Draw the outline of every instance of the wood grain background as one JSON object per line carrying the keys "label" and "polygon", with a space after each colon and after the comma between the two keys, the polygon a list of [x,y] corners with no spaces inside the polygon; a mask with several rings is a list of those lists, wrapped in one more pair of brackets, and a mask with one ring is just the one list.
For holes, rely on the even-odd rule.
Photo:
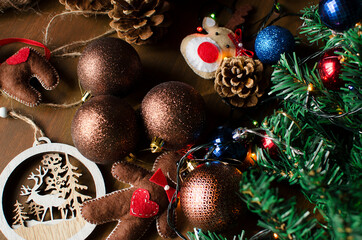
{"label": "wood grain background", "polygon": [[[168,33],[158,44],[142,46],[134,46],[140,56],[144,69],[142,80],[136,89],[125,98],[135,109],[139,109],[142,99],[149,89],[161,82],[170,81],[180,81],[188,83],[197,89],[206,101],[209,120],[205,136],[216,127],[225,123],[228,119],[230,107],[224,104],[213,89],[213,82],[199,77],[188,67],[179,50],[180,43],[186,35],[196,32],[196,27],[200,26],[201,10],[211,1],[197,1],[185,0],[183,1],[174,1],[173,24],[170,28]],[[33,9],[22,13],[16,10],[8,10],[0,14],[0,39],[12,37],[27,38],[42,42],[46,25],[53,15],[63,12],[65,7],[56,0],[47,1],[43,0]],[[72,119],[77,107],[69,109],[56,109],[40,105],[34,108],[27,107],[2,95],[0,99],[0,105],[31,117],[44,131],[47,137],[56,142],[73,145],[70,133],[70,127]],[[56,19],[50,30],[50,40],[48,46],[51,50],[74,41],[89,39],[101,34],[110,29],[108,16],[98,16],[68,15]],[[0,172],[19,153],[32,146],[33,142],[33,132],[30,126],[19,120],[9,119],[0,119]],[[78,58],[52,58],[51,61],[61,76],[61,82],[55,90],[49,92],[39,88],[43,96],[43,101],[62,104],[76,101],[81,98],[76,69]],[[244,36],[250,35],[257,31],[256,21],[265,16],[270,10],[273,4],[273,0],[239,0],[237,4],[250,3],[253,7],[246,21]],[[250,126],[250,120],[261,120],[269,110],[270,106],[262,106],[255,109],[238,111],[234,115],[233,122],[240,126]],[[316,4],[318,0],[279,0],[281,4],[286,11],[295,13],[307,5]],[[110,174],[111,165],[99,166],[105,178],[107,193],[124,186],[116,182]],[[105,239],[116,224],[111,223],[97,227],[88,239]],[[295,35],[300,24],[298,17],[285,17],[276,24],[287,28]],[[15,43],[0,48],[0,62],[4,61],[24,45]],[[245,211],[246,225],[240,227],[249,231],[247,235],[251,235],[257,230],[255,221],[249,222],[249,213]],[[140,158],[150,163],[158,156],[147,153],[134,153]],[[154,225],[142,239],[159,239]],[[193,229],[182,219],[180,228],[185,232]],[[220,22],[226,21],[229,13],[226,7],[220,17]],[[218,1],[227,7],[231,7],[233,0],[222,1]],[[138,150],[147,147],[147,143],[140,143]],[[252,50],[253,42],[247,42],[246,47]],[[0,240],[5,238],[0,232]]]}

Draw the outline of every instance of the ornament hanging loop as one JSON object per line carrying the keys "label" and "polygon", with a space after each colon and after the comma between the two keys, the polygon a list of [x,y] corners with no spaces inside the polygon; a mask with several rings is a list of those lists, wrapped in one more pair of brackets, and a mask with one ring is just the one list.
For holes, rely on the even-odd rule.
{"label": "ornament hanging loop", "polygon": [[40,137],[36,140],[38,141],[34,141],[33,146],[34,147],[44,143],[46,144],[50,144],[51,142],[51,140],[49,138],[45,137]]}
{"label": "ornament hanging loop", "polygon": [[163,149],[164,144],[164,140],[160,138],[156,137],[154,137],[150,145],[151,151],[153,153],[161,152]]}
{"label": "ornament hanging loop", "polygon": [[[37,126],[33,120],[28,117],[25,116],[17,113],[14,111],[12,110],[8,112],[8,116],[12,117],[14,119],[19,119],[25,122],[31,126],[33,128],[34,132],[34,144],[37,143],[37,145],[41,143],[37,140],[40,139],[45,138],[45,135],[43,131]],[[48,140],[50,141],[49,138]]]}

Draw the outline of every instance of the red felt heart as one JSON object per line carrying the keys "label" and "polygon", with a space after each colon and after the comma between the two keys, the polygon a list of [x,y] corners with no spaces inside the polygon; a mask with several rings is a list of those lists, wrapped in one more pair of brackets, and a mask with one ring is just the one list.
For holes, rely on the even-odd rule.
{"label": "red felt heart", "polygon": [[30,49],[28,48],[21,48],[17,53],[10,57],[6,60],[6,63],[10,65],[16,65],[27,61],[28,58],[30,53]]}
{"label": "red felt heart", "polygon": [[130,210],[130,214],[137,217],[144,218],[149,218],[154,216],[157,215],[159,209],[159,205],[157,203],[150,200],[150,194],[148,190],[139,188],[133,193],[131,201]]}

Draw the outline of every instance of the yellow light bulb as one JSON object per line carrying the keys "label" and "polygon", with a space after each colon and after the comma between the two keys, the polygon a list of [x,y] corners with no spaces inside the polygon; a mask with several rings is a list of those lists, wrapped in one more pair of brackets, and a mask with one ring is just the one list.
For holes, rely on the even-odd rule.
{"label": "yellow light bulb", "polygon": [[309,91],[307,92],[310,92],[314,90],[314,87],[312,83],[309,83],[308,86],[307,90]]}

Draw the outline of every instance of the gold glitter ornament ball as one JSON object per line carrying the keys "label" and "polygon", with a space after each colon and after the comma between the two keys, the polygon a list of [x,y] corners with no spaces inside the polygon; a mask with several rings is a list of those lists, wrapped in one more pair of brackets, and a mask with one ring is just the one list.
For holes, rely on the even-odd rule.
{"label": "gold glitter ornament ball", "polygon": [[83,51],[78,63],[77,71],[79,80],[82,86],[85,90],[90,91],[93,96],[98,95],[115,95],[119,96],[127,94],[131,88],[139,78],[142,68],[139,56],[135,49],[129,43],[117,38],[101,38],[90,43]]}
{"label": "gold glitter ornament ball", "polygon": [[185,83],[174,81],[168,81],[160,84],[151,89],[144,98],[141,105],[141,114],[150,139],[157,137],[163,139],[165,143],[165,147],[169,149],[179,149],[190,143],[194,142],[200,135],[203,129],[205,122],[205,102],[199,93],[191,86]]}
{"label": "gold glitter ornament ball", "polygon": [[138,129],[135,111],[133,109],[130,105],[120,98],[109,95],[100,95],[92,98],[83,104],[77,111],[73,119],[71,127],[71,133],[74,145],[84,156],[97,163],[105,164],[112,163],[119,160],[131,152],[136,146],[138,135]]}
{"label": "gold glitter ornament ball", "polygon": [[205,231],[214,231],[218,232],[226,230],[236,222],[241,214],[242,202],[237,194],[241,177],[241,172],[234,167],[223,164],[219,162],[209,162],[199,166],[194,170],[188,174],[182,185],[180,197],[181,207],[187,219],[193,227],[199,228]]}

